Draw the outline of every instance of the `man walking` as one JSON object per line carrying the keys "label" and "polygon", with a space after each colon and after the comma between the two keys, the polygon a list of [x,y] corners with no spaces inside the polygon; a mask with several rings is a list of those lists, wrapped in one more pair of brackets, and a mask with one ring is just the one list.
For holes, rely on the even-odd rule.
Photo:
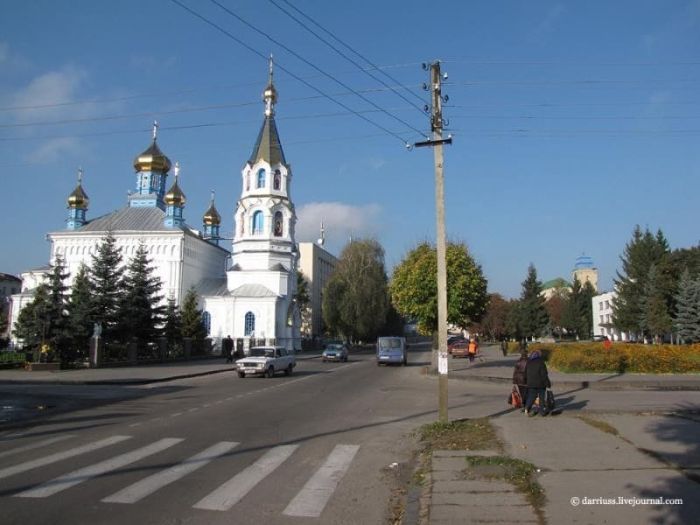
{"label": "man walking", "polygon": [[233,341],[230,335],[226,335],[228,336],[223,340],[222,345],[223,354],[226,356],[226,362],[229,363],[233,362]]}

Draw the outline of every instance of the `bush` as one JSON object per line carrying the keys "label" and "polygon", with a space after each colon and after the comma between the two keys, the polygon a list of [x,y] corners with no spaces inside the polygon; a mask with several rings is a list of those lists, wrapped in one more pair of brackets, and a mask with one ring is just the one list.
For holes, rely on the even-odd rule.
{"label": "bush", "polygon": [[23,365],[25,361],[25,353],[5,352],[0,352],[0,368],[9,368],[18,367]]}
{"label": "bush", "polygon": [[626,372],[641,373],[700,373],[700,345],[681,346],[671,345],[645,345],[622,343],[614,343],[610,349],[606,349],[602,343],[588,343],[555,344],[531,344],[529,350],[539,350],[552,368],[565,372],[622,373]]}

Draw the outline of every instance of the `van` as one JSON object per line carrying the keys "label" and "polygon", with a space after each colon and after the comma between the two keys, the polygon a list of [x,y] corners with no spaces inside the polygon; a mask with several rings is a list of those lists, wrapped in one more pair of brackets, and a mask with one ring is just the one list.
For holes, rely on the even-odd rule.
{"label": "van", "polygon": [[404,365],[407,365],[407,352],[408,346],[404,337],[379,337],[376,344],[377,360],[377,365],[395,363]]}

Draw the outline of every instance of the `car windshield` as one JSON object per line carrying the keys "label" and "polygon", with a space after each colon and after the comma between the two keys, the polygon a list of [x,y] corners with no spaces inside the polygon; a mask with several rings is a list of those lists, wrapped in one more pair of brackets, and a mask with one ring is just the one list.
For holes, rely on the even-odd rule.
{"label": "car windshield", "polygon": [[333,345],[328,345],[326,348],[327,351],[338,351],[342,350],[342,345],[336,344],[331,344]]}
{"label": "car windshield", "polygon": [[400,345],[400,340],[395,338],[390,338],[392,339],[381,339],[379,340],[379,344],[380,348],[400,348],[401,344]]}
{"label": "car windshield", "polygon": [[274,357],[274,349],[260,348],[251,348],[250,351],[249,355],[252,357]]}

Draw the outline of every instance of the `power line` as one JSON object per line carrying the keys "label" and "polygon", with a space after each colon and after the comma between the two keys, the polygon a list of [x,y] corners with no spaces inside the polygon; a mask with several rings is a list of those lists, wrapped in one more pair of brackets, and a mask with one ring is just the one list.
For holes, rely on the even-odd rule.
{"label": "power line", "polygon": [[[394,137],[399,140],[406,146],[407,142],[397,134],[393,132],[381,125],[361,115],[346,105],[327,94],[322,90],[311,84],[286,68],[278,64],[278,68],[316,92],[359,117],[373,126]],[[219,31],[256,55],[266,60],[268,57],[233,35],[222,27],[206,18],[182,3],[178,0],[170,0],[170,1]]]}
{"label": "power line", "polygon": [[[422,114],[424,113],[424,108],[416,105],[410,101],[401,93],[393,89],[383,80],[372,74],[372,73],[340,50],[330,42],[321,36],[307,25],[281,6],[274,0],[267,0],[272,4],[333,50],[366,74],[386,87],[389,87],[395,94],[414,107]],[[320,29],[375,69],[378,69],[376,65],[357,51],[351,46],[326,29],[319,23],[308,15],[286,0],[281,0],[287,5],[310,21]],[[395,84],[401,84],[391,76],[384,72],[381,72]],[[423,104],[426,102],[413,92],[408,90],[412,94]]]}
{"label": "power line", "polygon": [[647,66],[677,66],[700,65],[700,61],[675,61],[667,62],[655,61],[626,62],[622,61],[600,62],[555,61],[524,61],[483,59],[463,57],[454,57],[441,60],[446,63],[457,63],[475,65],[555,65],[559,66],[563,65],[570,66]]}
{"label": "power line", "polygon": [[258,28],[243,18],[220,3],[216,0],[209,0],[228,14],[238,20],[243,24],[288,52],[329,79],[350,91],[370,105],[378,109],[391,118],[399,122],[420,135],[422,135],[424,132],[402,119],[386,111],[370,99],[355,90],[344,82],[329,74],[281,42],[272,37],[266,32]]}

